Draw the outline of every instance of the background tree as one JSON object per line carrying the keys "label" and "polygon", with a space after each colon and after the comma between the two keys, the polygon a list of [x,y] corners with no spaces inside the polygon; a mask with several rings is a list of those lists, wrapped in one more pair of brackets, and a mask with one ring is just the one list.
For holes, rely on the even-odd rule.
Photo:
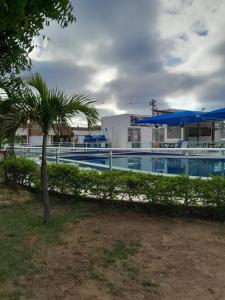
{"label": "background tree", "polygon": [[[20,86],[20,90],[19,88],[15,89],[11,86],[9,85],[8,84],[7,80],[2,79],[0,82],[1,91],[0,96],[0,127],[4,128],[4,121],[3,123],[6,114],[10,114],[12,109],[13,109],[15,103],[17,103],[22,97],[22,85]],[[16,131],[17,127],[21,124],[20,120],[15,119],[14,122],[15,125],[13,129],[5,127],[1,134],[0,135],[0,146],[4,143],[9,144],[10,146],[7,153],[14,157],[15,155],[14,151],[14,147],[16,136]]]}
{"label": "background tree", "polygon": [[15,75],[31,66],[31,61],[29,58],[29,53],[33,50],[34,46],[33,39],[40,34],[40,32],[44,27],[49,25],[51,20],[55,20],[63,28],[67,26],[75,20],[73,13],[73,8],[70,0],[0,0],[0,69],[0,76],[3,77],[9,76],[13,78],[13,82],[17,83]]}
{"label": "background tree", "polygon": [[89,127],[96,125],[98,118],[98,114],[93,104],[88,97],[81,95],[76,95],[68,96],[63,92],[56,89],[49,89],[44,81],[38,73],[25,77],[25,83],[29,85],[23,91],[20,97],[13,101],[8,112],[0,118],[1,125],[0,130],[0,136],[1,136],[15,132],[18,127],[27,124],[28,120],[36,123],[40,126],[43,135],[42,150],[41,175],[41,182],[44,205],[44,223],[48,225],[50,218],[49,197],[48,188],[47,165],[47,141],[50,128],[65,126],[69,126],[71,121],[77,114],[82,113],[86,116]]}

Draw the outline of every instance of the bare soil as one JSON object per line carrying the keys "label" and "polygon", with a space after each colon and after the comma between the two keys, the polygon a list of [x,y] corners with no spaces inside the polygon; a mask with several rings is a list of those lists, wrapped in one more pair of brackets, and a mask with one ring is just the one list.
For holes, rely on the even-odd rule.
{"label": "bare soil", "polygon": [[[86,219],[76,224],[67,225],[65,229],[62,243],[50,247],[42,245],[34,259],[34,263],[39,266],[39,270],[36,274],[20,277],[20,284],[29,285],[33,291],[32,299],[95,300],[117,300],[121,299],[148,300],[164,299],[169,300],[214,300],[225,299],[225,228],[223,224],[199,221],[189,221],[154,217],[131,213],[102,213],[102,214]],[[119,254],[111,261],[107,261],[106,251],[110,251],[118,241],[122,241],[126,246],[132,243],[138,243],[138,252],[124,257]]]}

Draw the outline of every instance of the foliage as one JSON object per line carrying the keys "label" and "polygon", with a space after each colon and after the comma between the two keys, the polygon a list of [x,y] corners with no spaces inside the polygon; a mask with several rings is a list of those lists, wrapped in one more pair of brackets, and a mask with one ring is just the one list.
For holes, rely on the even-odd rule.
{"label": "foliage", "polygon": [[28,76],[24,79],[24,84],[21,89],[15,92],[8,88],[4,81],[0,83],[1,87],[7,91],[8,98],[0,103],[0,122],[1,126],[0,131],[0,136],[5,136],[7,137],[14,132],[21,126],[26,126],[27,122],[30,121],[35,122],[39,124],[44,134],[48,132],[53,126],[55,129],[68,126],[72,118],[79,113],[83,113],[86,117],[90,127],[95,125],[98,120],[98,114],[91,100],[86,96],[75,94],[68,96],[63,92],[57,89],[49,89],[45,81],[41,78],[40,74],[36,73]]}
{"label": "foliage", "polygon": [[22,70],[24,70],[31,65],[31,61],[28,55],[33,49],[35,46],[33,42],[34,37],[38,36],[40,32],[45,26],[49,26],[51,20],[56,21],[62,28],[66,27],[75,20],[73,13],[73,8],[70,0],[65,0],[19,0],[0,0],[0,38],[1,42],[0,47],[0,76],[5,76],[6,74],[10,74],[14,75]]}
{"label": "foliage", "polygon": [[[213,177],[209,179],[204,179],[198,178],[194,179],[186,176],[161,176],[149,174],[118,171],[99,172],[95,170],[79,170],[72,165],[50,165],[49,181],[54,183],[50,189],[58,190],[57,186],[62,190],[66,191],[71,194],[88,195],[92,195],[98,199],[140,201],[146,202],[152,204],[175,205],[181,205],[187,207],[193,206],[210,207],[216,207],[225,208],[225,177]],[[64,179],[66,173],[67,180]],[[75,176],[69,176],[73,174]]]}
{"label": "foliage", "polygon": [[115,200],[125,200],[130,202],[134,202],[138,201],[150,205],[162,205],[165,207],[176,207],[191,208],[195,207],[206,208],[217,208],[225,215],[225,177],[213,177],[209,179],[195,179],[185,176],[162,176],[140,173],[117,171],[99,172],[95,170],[79,170],[76,166],[68,164],[51,164],[48,168],[49,186],[50,190],[58,192],[67,193],[81,197],[90,196],[99,199],[109,200],[115,203]]}
{"label": "foliage", "polygon": [[[50,210],[48,190],[47,161],[47,141],[50,129],[52,128],[58,131],[57,129],[62,128],[69,127],[71,121],[77,114],[82,113],[85,115],[89,127],[96,125],[98,118],[98,113],[89,98],[85,96],[76,94],[68,96],[63,92],[56,89],[49,89],[46,83],[38,73],[29,75],[25,79],[25,85],[23,89],[19,94],[20,97],[10,97],[0,105],[0,138],[5,137],[14,136],[17,129],[21,126],[25,126],[28,122],[28,121],[36,123],[40,126],[43,134],[41,172],[41,184],[43,197],[44,211],[44,223],[49,223],[50,219]],[[1,105],[6,105],[8,112],[1,114]]]}
{"label": "foliage", "polygon": [[67,164],[50,164],[48,168],[49,188],[52,191],[57,191],[61,193],[69,193],[78,194],[78,190],[79,191],[81,186],[80,177],[79,178],[80,173],[79,168],[75,166]]}
{"label": "foliage", "polygon": [[19,184],[24,185],[31,186],[32,183],[36,183],[37,186],[37,178],[39,174],[39,168],[37,164],[33,161],[25,158],[19,157],[21,158],[8,158],[4,159],[1,163],[1,165],[5,174],[5,178],[6,182],[14,184]]}

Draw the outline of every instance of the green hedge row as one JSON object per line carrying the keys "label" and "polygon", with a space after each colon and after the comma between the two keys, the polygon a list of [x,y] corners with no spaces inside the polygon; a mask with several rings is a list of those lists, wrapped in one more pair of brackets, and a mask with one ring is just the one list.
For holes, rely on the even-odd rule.
{"label": "green hedge row", "polygon": [[91,195],[99,199],[136,201],[137,200],[150,203],[170,205],[181,204],[185,206],[190,206],[225,207],[225,178],[221,177],[214,177],[208,180],[194,179],[184,176],[169,177],[140,173],[115,171],[107,172],[100,172],[92,170],[88,171],[79,170],[77,167],[63,164],[53,165],[49,166],[49,186],[50,190],[65,193],[70,193],[78,195]]}
{"label": "green hedge row", "polygon": [[[77,196],[85,196],[89,195],[98,199],[113,200],[124,200],[135,201],[137,200],[153,204],[166,205],[181,205],[187,207],[193,206],[204,207],[213,207],[225,209],[225,177],[214,177],[208,180],[194,179],[184,176],[169,177],[140,173],[118,171],[104,172],[100,172],[92,170],[81,170],[75,166],[67,164],[52,164],[48,166],[49,188],[50,191],[73,194]],[[32,161],[22,158],[18,158],[15,160],[6,159],[1,163],[5,172],[7,181],[22,184],[29,184],[34,183],[38,186],[39,171],[39,167]]]}
{"label": "green hedge row", "polygon": [[34,161],[24,158],[6,158],[0,162],[0,165],[3,170],[5,177],[5,181],[8,183],[26,185],[30,187],[33,183],[34,184],[38,185],[39,177],[39,167]]}

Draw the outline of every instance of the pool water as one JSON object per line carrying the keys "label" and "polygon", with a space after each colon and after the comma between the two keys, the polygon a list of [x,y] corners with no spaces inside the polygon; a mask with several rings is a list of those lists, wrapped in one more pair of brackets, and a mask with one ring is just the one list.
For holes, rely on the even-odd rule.
{"label": "pool water", "polygon": [[[168,174],[187,174],[190,176],[199,176],[203,177],[216,176],[224,176],[225,172],[225,159],[207,158],[189,158],[188,161],[181,157],[176,158],[172,157],[155,157],[143,155],[144,156],[139,155],[137,156],[119,156],[113,157],[112,162],[112,166],[115,167],[124,168],[132,170],[140,170],[144,171]],[[74,156],[70,157],[64,157],[78,161],[82,161],[106,166],[109,165],[109,160],[108,156],[86,156],[88,157],[80,156]]]}

